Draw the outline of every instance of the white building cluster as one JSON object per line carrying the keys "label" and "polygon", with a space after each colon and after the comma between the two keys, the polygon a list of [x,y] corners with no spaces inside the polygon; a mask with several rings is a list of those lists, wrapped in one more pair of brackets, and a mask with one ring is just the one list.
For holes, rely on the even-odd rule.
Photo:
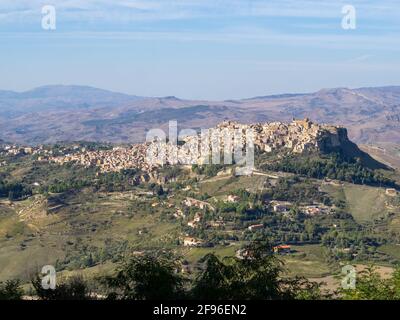
{"label": "white building cluster", "polygon": [[[221,163],[229,164],[233,161],[240,163],[235,157],[236,154],[244,160],[246,153],[255,149],[248,149],[250,142],[255,148],[265,152],[270,152],[283,150],[295,153],[301,153],[305,151],[319,149],[325,146],[335,147],[340,145],[342,140],[347,138],[345,129],[340,127],[317,125],[306,119],[304,120],[295,120],[289,124],[278,122],[246,125],[229,121],[221,123],[215,128],[204,130],[201,134],[183,137],[181,143],[162,142],[158,141],[133,145],[129,147],[117,147],[111,150],[90,151],[80,152],[59,157],[52,157],[50,160],[60,164],[75,162],[86,167],[93,166],[99,167],[102,172],[117,172],[121,170],[135,168],[150,173],[165,164],[205,164],[210,163],[217,164]],[[248,139],[251,131],[251,141]],[[214,157],[222,161],[215,161]],[[226,157],[231,157],[227,162]]]}

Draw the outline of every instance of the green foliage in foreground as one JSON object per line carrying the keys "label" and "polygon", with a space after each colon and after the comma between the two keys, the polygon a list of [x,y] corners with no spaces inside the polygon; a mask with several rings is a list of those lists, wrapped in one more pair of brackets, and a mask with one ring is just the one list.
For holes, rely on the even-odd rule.
{"label": "green foliage in foreground", "polygon": [[19,300],[21,299],[23,295],[23,291],[20,286],[20,281],[18,280],[9,280],[4,283],[0,281],[0,300]]}
{"label": "green foliage in foreground", "polygon": [[383,279],[373,266],[370,266],[364,270],[357,276],[355,289],[341,290],[338,292],[342,299],[349,300],[400,300],[400,268],[396,269],[391,277],[387,279]]}
{"label": "green foliage in foreground", "polygon": [[141,300],[180,299],[184,297],[184,285],[185,279],[179,273],[175,272],[178,267],[177,263],[163,256],[159,257],[151,255],[134,257],[120,266],[115,276],[111,276],[101,280],[109,290],[108,295],[108,299],[132,299]]}
{"label": "green foliage in foreground", "polygon": [[[384,280],[374,267],[369,267],[358,274],[355,289],[340,289],[333,293],[322,292],[321,285],[300,277],[289,278],[284,276],[283,264],[277,256],[270,253],[270,248],[264,245],[252,244],[246,250],[243,258],[227,258],[221,259],[213,254],[208,254],[201,259],[202,267],[195,277],[187,277],[179,272],[181,265],[174,257],[164,253],[160,254],[148,253],[140,256],[136,256],[120,265],[114,275],[103,277],[96,279],[99,285],[97,290],[92,291],[88,282],[81,277],[77,276],[71,278],[67,281],[59,283],[54,290],[44,290],[41,285],[41,278],[37,277],[32,280],[35,296],[42,300],[77,300],[100,299],[123,300],[182,300],[186,299],[205,300],[316,300],[327,299],[350,300],[400,300],[400,268],[396,269],[391,277]],[[23,292],[17,279],[0,284],[0,300],[18,300],[22,298]]]}
{"label": "green foliage in foreground", "polygon": [[176,272],[178,265],[167,258],[149,255],[140,257],[136,257],[121,266],[116,275],[105,279],[105,283],[109,290],[108,297],[114,299],[135,299],[146,300],[169,299],[200,299],[227,300],[248,299],[252,300],[273,299],[295,299],[299,297],[313,299],[321,297],[318,285],[301,278],[285,279],[279,277],[283,271],[282,264],[275,255],[264,253],[270,252],[269,248],[253,245],[247,249],[247,255],[244,259],[232,258],[221,260],[213,254],[208,254],[202,258],[203,268],[194,279],[186,278]]}
{"label": "green foliage in foreground", "polygon": [[91,298],[91,293],[89,289],[89,286],[82,277],[76,276],[71,278],[65,282],[57,283],[55,290],[49,289],[44,289],[42,286],[42,279],[38,276],[32,280],[32,285],[39,299],[44,300],[87,300]]}
{"label": "green foliage in foreground", "polygon": [[206,255],[202,260],[204,264],[204,269],[198,275],[194,281],[189,296],[195,299],[206,299],[253,300],[289,300],[298,298],[309,299],[317,299],[321,297],[319,286],[302,278],[285,278],[281,277],[283,271],[283,265],[276,255],[270,254],[266,254],[268,247],[253,245],[246,249],[246,256],[242,259],[231,257],[221,260],[216,256],[212,254]]}

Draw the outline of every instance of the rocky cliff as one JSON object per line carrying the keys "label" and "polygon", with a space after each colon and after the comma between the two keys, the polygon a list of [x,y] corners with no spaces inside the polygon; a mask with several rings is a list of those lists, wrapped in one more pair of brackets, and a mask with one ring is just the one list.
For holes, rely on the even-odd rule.
{"label": "rocky cliff", "polygon": [[[226,162],[224,154],[226,150],[233,155],[239,148],[241,152],[247,151],[249,144],[254,145],[255,151],[263,153],[295,154],[312,153],[325,153],[338,152],[350,159],[358,158],[366,165],[372,168],[383,168],[384,166],[359,149],[357,145],[350,141],[345,128],[336,126],[316,124],[305,118],[305,120],[294,120],[290,123],[276,122],[269,123],[245,124],[229,121],[222,122],[214,128],[205,130],[200,133],[183,137],[181,143],[153,142],[133,145],[129,147],[120,147],[105,151],[91,151],[50,159],[61,164],[73,161],[85,166],[98,166],[102,172],[117,171],[134,168],[139,169],[143,172],[156,172],[160,166],[177,164],[186,165],[210,163],[216,164],[223,163],[228,164],[233,162]],[[216,162],[213,157],[216,153],[220,160]],[[251,132],[252,139],[248,140],[248,132]],[[235,148],[235,143],[240,146]]]}

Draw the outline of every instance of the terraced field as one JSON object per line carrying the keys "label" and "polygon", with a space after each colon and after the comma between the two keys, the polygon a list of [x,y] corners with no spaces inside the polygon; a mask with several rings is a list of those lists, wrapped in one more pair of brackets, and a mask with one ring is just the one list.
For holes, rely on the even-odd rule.
{"label": "terraced field", "polygon": [[[12,206],[3,204],[0,205],[0,281],[14,277],[19,277],[26,279],[45,264],[55,264],[59,261],[82,258],[83,261],[91,251],[95,253],[108,246],[119,254],[118,245],[125,244],[126,248],[132,248],[125,253],[128,254],[137,247],[143,248],[160,247],[168,248],[179,236],[177,229],[179,225],[176,221],[161,219],[165,208],[151,208],[147,214],[141,213],[140,206],[152,201],[143,201],[131,200],[131,193],[124,194],[119,193],[106,195],[98,194],[94,195],[89,190],[75,195],[69,195],[62,206],[43,216],[44,205],[32,206],[35,200],[29,199]],[[21,212],[29,212],[29,219],[19,214]]]}

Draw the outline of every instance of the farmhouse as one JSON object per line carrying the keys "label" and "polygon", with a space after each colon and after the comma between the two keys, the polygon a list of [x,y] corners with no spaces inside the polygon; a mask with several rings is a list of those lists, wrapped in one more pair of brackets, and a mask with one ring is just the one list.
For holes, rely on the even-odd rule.
{"label": "farmhouse", "polygon": [[311,216],[317,215],[321,213],[321,209],[317,206],[307,206],[304,211],[305,214]]}
{"label": "farmhouse", "polygon": [[183,242],[184,246],[195,247],[200,246],[204,243],[203,242],[202,240],[190,237],[185,237]]}
{"label": "farmhouse", "polygon": [[279,213],[283,213],[289,211],[292,205],[290,202],[278,201],[272,201],[271,204],[274,212]]}
{"label": "farmhouse", "polygon": [[227,200],[226,202],[235,203],[237,203],[240,199],[241,198],[235,195],[228,195]]}
{"label": "farmhouse", "polygon": [[386,195],[394,197],[394,196],[398,196],[396,195],[398,194],[396,189],[390,188],[388,189],[386,189]]}
{"label": "farmhouse", "polygon": [[280,245],[273,247],[274,254],[275,253],[282,254],[286,254],[291,252],[291,246],[289,245]]}
{"label": "farmhouse", "polygon": [[210,204],[204,201],[198,200],[193,198],[187,197],[183,202],[184,205],[189,207],[193,207],[194,206],[201,209],[210,208],[208,209],[214,210],[214,207]]}
{"label": "farmhouse", "polygon": [[248,227],[248,230],[252,231],[261,229],[265,226],[262,224],[255,224],[257,225],[252,225]]}

